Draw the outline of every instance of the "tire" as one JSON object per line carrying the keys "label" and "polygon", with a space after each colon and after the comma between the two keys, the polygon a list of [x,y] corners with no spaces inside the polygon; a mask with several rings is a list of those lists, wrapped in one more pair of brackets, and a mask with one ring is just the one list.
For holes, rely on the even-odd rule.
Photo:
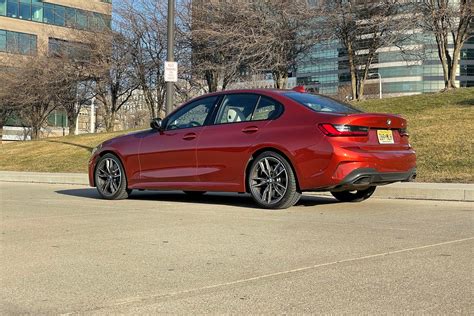
{"label": "tire", "polygon": [[247,179],[247,185],[254,200],[258,206],[267,209],[286,209],[296,204],[301,196],[297,187],[296,177],[290,164],[283,156],[271,151],[267,151],[262,153],[252,162]]}
{"label": "tire", "polygon": [[335,192],[331,192],[332,195],[338,200],[342,202],[360,202],[365,200],[371,197],[374,192],[376,188],[375,186],[362,190],[347,191]]}
{"label": "tire", "polygon": [[190,197],[194,198],[198,198],[205,194],[207,192],[205,191],[183,191],[184,193]]}
{"label": "tire", "polygon": [[125,171],[119,158],[112,154],[106,154],[98,160],[95,171],[94,176],[97,189],[101,197],[108,200],[119,200],[128,198],[132,191],[127,189],[127,181]]}

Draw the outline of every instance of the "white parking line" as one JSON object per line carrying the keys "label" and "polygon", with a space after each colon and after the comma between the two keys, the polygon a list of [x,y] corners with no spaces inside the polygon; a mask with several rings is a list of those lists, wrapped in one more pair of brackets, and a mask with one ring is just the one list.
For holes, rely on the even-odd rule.
{"label": "white parking line", "polygon": [[[325,263],[308,266],[284,271],[262,275],[244,279],[217,284],[202,287],[156,295],[140,297],[131,297],[123,299],[107,306],[98,307],[93,309],[87,311],[96,311],[107,308],[116,307],[123,305],[143,302],[143,301],[169,297],[187,294],[223,287],[255,281],[300,272],[333,265],[344,263],[359,261],[391,255],[430,248],[473,240],[474,240],[474,237],[469,237],[450,241],[415,247],[402,249],[394,251],[386,252],[370,255],[346,259]],[[62,315],[67,315],[84,312],[84,311],[76,312],[66,313]]]}

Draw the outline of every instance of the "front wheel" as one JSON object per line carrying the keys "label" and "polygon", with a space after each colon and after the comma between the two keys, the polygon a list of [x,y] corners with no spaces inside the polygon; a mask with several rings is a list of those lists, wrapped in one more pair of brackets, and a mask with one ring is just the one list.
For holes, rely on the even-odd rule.
{"label": "front wheel", "polygon": [[376,188],[375,186],[362,190],[356,190],[350,191],[352,190],[336,192],[331,192],[332,195],[338,200],[342,202],[360,202],[365,200],[372,196]]}
{"label": "front wheel", "polygon": [[132,191],[127,189],[127,181],[124,169],[118,157],[112,154],[106,154],[100,158],[95,169],[95,181],[98,192],[104,199],[113,200],[126,199]]}
{"label": "front wheel", "polygon": [[285,209],[295,205],[298,201],[301,195],[297,190],[297,186],[296,177],[289,162],[283,157],[275,152],[267,151],[259,155],[253,162],[251,166],[248,178],[248,185],[251,194],[256,203],[261,207],[268,209]]}

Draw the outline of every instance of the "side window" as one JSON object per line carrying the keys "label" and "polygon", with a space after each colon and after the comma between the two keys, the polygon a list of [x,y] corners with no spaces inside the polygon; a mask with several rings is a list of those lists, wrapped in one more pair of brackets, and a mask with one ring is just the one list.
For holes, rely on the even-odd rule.
{"label": "side window", "polygon": [[174,114],[168,118],[168,122],[165,130],[172,130],[203,126],[209,113],[211,113],[214,105],[218,97],[216,96],[198,100],[188,105]]}
{"label": "side window", "polygon": [[250,121],[259,96],[252,94],[234,94],[225,96],[215,121],[216,124],[225,124],[230,123]]}
{"label": "side window", "polygon": [[262,96],[260,99],[258,104],[254,112],[252,117],[252,121],[267,120],[275,119],[276,118],[280,115],[283,110],[283,109],[282,105],[275,101],[266,97]]}

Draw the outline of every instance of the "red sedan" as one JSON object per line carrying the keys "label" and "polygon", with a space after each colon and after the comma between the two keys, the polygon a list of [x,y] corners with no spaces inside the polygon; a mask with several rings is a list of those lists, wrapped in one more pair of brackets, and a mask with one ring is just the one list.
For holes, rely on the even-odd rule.
{"label": "red sedan", "polygon": [[340,201],[361,201],[370,197],[377,186],[402,181],[412,181],[416,176],[416,155],[408,140],[406,120],[396,115],[364,113],[350,106],[326,97],[288,90],[236,90],[209,94],[193,99],[176,110],[163,120],[156,119],[151,122],[152,129],[111,139],[98,146],[94,151],[89,164],[90,185],[95,186],[104,199],[126,199],[132,190],[181,190],[191,195],[199,195],[209,191],[216,191],[250,193],[258,205],[264,208],[281,209],[293,206],[304,191],[329,191]]}

